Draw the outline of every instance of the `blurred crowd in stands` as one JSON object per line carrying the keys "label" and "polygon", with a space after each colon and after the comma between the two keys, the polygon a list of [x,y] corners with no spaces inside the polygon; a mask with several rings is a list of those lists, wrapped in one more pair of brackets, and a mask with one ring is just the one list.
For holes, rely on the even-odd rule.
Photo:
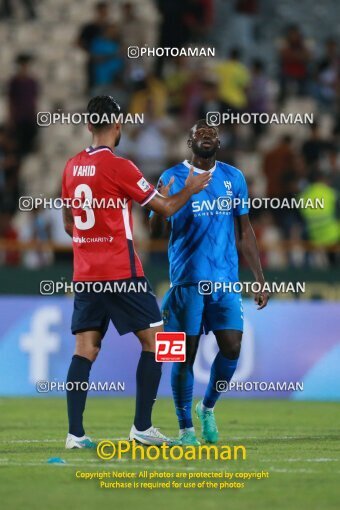
{"label": "blurred crowd in stands", "polygon": [[[86,58],[83,73],[83,104],[93,95],[110,94],[121,104],[123,112],[144,113],[144,124],[124,127],[119,153],[133,160],[154,184],[163,170],[187,157],[186,141],[190,127],[210,111],[241,113],[314,112],[314,124],[277,127],[263,124],[225,124],[220,126],[221,149],[217,158],[238,167],[245,173],[251,197],[317,197],[326,199],[323,211],[300,211],[289,209],[251,211],[251,219],[260,243],[264,267],[277,268],[309,266],[322,267],[337,264],[340,235],[339,197],[340,193],[340,44],[329,26],[329,36],[323,40],[306,38],[302,23],[286,26],[274,42],[276,57],[274,66],[256,49],[261,42],[261,0],[235,0],[228,24],[237,34],[232,46],[227,46],[228,32],[218,11],[219,2],[214,0],[153,0],[155,16],[147,22],[140,20],[136,1],[117,2],[102,1],[93,5],[93,17],[87,23],[75,28],[74,46],[68,51],[82,51]],[[40,82],[31,67],[37,63],[34,54],[23,49],[16,57],[16,72],[6,80],[7,116],[0,128],[0,239],[33,241],[66,244],[70,242],[63,232],[60,211],[33,211],[27,215],[29,221],[17,224],[18,197],[26,193],[20,186],[20,167],[27,156],[41,149],[36,119],[41,88],[49,85]],[[173,57],[128,59],[126,55],[129,46],[146,46],[165,47],[216,47],[216,59]],[[0,263],[13,265],[24,262],[28,267],[40,267],[63,257],[50,251],[31,249],[20,256],[15,249],[1,249]],[[11,0],[3,1],[0,24],[12,22],[16,15]],[[39,15],[34,0],[22,2],[25,17],[29,20]],[[137,237],[148,238],[147,220],[140,212]],[[301,241],[309,241],[317,250],[309,251]],[[65,154],[65,160],[73,154]]]}

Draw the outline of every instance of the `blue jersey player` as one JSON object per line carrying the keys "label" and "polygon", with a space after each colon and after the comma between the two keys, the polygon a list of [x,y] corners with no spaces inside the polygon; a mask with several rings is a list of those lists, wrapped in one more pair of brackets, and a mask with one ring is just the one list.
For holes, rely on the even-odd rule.
{"label": "blue jersey player", "polygon": [[[212,177],[207,187],[188,201],[186,205],[169,219],[167,223],[170,230],[169,255],[171,286],[163,300],[162,311],[166,331],[184,331],[186,335],[186,363],[173,363],[171,381],[182,445],[199,445],[192,422],[193,367],[201,334],[213,331],[218,345],[219,351],[211,367],[210,378],[204,397],[196,406],[196,412],[201,424],[203,439],[209,443],[217,443],[218,433],[214,413],[214,407],[220,395],[216,387],[217,381],[230,381],[236,369],[240,352],[243,327],[243,311],[240,293],[230,290],[232,282],[238,282],[238,259],[237,248],[242,252],[252,271],[256,281],[263,285],[264,280],[255,236],[248,217],[248,195],[246,181],[241,171],[230,165],[216,160],[216,153],[220,145],[218,128],[207,125],[206,120],[199,120],[191,130],[188,145],[192,152],[191,158],[163,172],[159,181],[159,190],[164,195],[172,195],[182,189],[190,166],[197,173],[209,172]],[[160,215],[151,212],[151,230],[154,238],[162,234],[165,223]],[[268,295],[265,291],[254,296],[260,310],[267,305]]]}

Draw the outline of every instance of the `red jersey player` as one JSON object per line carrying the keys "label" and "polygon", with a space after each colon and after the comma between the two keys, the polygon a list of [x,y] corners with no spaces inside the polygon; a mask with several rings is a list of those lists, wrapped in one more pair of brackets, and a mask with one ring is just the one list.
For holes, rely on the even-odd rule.
{"label": "red jersey player", "polygon": [[[86,434],[83,427],[83,415],[88,391],[80,388],[80,382],[88,383],[90,370],[99,352],[102,341],[111,319],[120,336],[133,331],[141,343],[142,350],[137,369],[137,386],[135,418],[129,437],[144,444],[175,444],[172,440],[160,433],[151,423],[152,406],[156,398],[161,375],[161,363],[155,362],[155,333],[163,330],[163,323],[155,297],[144,274],[141,262],[134,248],[131,207],[134,201],[166,217],[173,215],[187,202],[192,195],[199,192],[209,184],[210,174],[194,174],[191,168],[183,190],[170,197],[163,197],[143,176],[137,167],[131,162],[114,154],[114,147],[118,145],[121,134],[121,125],[114,120],[121,110],[111,96],[97,96],[90,100],[88,106],[89,128],[93,136],[92,145],[69,160],[66,165],[63,176],[62,195],[67,205],[63,207],[64,229],[73,239],[74,265],[74,282],[104,282],[107,291],[106,281],[111,285],[117,281],[122,284],[119,292],[95,292],[87,285],[85,291],[75,292],[74,310],[72,320],[72,332],[76,337],[75,353],[70,364],[67,381],[72,389],[67,391],[69,430],[66,441],[66,448],[87,448],[96,446]],[[79,208],[79,202],[85,207]],[[90,123],[94,117],[96,122]]]}

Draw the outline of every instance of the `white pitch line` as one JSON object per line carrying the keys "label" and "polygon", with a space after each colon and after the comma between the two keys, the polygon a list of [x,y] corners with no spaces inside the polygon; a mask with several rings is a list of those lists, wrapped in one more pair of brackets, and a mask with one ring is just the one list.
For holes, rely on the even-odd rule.
{"label": "white pitch line", "polygon": [[5,444],[12,444],[39,443],[58,443],[62,441],[63,440],[57,439],[29,439],[25,440],[0,440],[0,443]]}
{"label": "white pitch line", "polygon": [[[17,439],[19,440],[0,440],[1,445],[2,444],[18,444],[43,443],[64,443],[66,439],[25,439],[21,440]],[[115,441],[124,440],[128,440],[127,436],[123,438],[121,437],[117,438],[113,438],[107,439],[101,438],[96,440],[99,441],[104,440]]]}
{"label": "white pitch line", "polygon": [[[324,436],[260,436],[233,436],[225,439],[225,442],[229,441],[250,440],[287,440],[308,439],[312,440],[319,439],[324,439]],[[55,443],[64,442],[64,439],[54,439],[18,439],[10,440],[0,439],[0,443],[5,444],[46,443]],[[129,439],[126,437],[117,437],[109,438],[96,438],[97,441],[106,440],[114,441],[125,440]],[[334,436],[335,439],[339,436]],[[340,435],[339,438],[340,441]]]}
{"label": "white pitch line", "polygon": [[[40,467],[53,466],[75,467],[79,468],[80,467],[78,463],[70,463],[66,460],[65,463],[58,463],[48,464],[45,460],[40,462],[8,462],[7,464],[3,463],[4,467],[19,466],[23,467],[28,466],[36,466]],[[129,464],[129,468],[132,468],[140,470],[145,470],[152,467],[148,464]],[[164,469],[175,469],[176,466],[172,464],[166,464],[157,467]],[[90,467],[85,461],[81,467],[83,469],[87,467],[90,468],[96,467],[92,464]],[[104,467],[102,462],[98,462],[98,466]],[[192,468],[188,468],[187,470],[195,470]],[[111,465],[110,468],[117,467]]]}

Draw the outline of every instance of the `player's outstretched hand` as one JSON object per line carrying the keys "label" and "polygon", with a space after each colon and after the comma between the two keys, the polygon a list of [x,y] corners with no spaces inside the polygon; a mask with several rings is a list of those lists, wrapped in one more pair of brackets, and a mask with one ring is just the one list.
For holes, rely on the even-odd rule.
{"label": "player's outstretched hand", "polygon": [[169,195],[170,188],[171,188],[174,182],[175,178],[176,177],[172,176],[168,184],[169,185],[164,185],[161,179],[160,180],[157,187],[158,192],[163,196],[166,197]]}
{"label": "player's outstretched hand", "polygon": [[198,193],[202,190],[207,187],[212,177],[211,172],[207,171],[204,171],[206,172],[195,175],[194,174],[194,168],[192,165],[190,168],[189,174],[185,182],[185,187],[189,189],[193,195],[194,194]]}
{"label": "player's outstretched hand", "polygon": [[268,292],[264,291],[262,291],[260,292],[255,294],[254,302],[255,300],[255,302],[258,306],[257,310],[260,310],[266,307],[268,303],[269,297],[269,296]]}

